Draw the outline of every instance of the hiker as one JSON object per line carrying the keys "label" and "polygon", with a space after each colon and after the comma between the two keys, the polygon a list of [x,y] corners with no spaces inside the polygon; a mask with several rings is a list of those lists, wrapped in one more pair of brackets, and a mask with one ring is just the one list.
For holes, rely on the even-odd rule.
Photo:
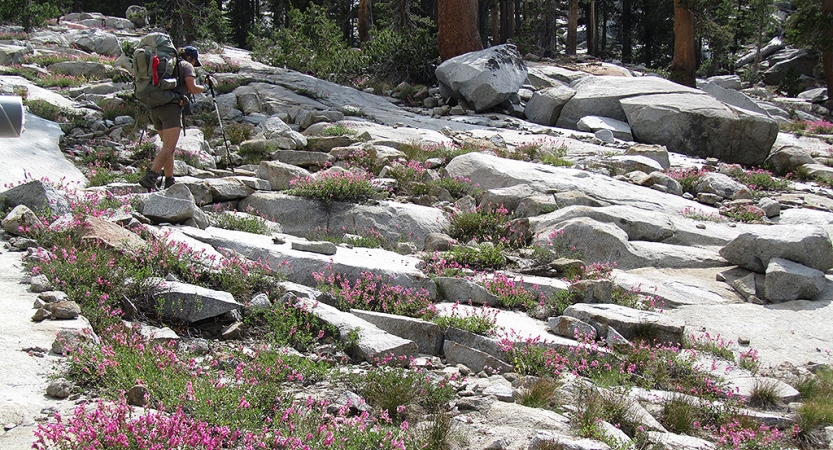
{"label": "hiker", "polygon": [[184,89],[177,98],[166,104],[151,108],[150,113],[151,120],[160,137],[162,144],[161,149],[155,157],[150,168],[140,180],[139,184],[149,190],[156,190],[158,178],[163,172],[165,177],[164,186],[165,190],[170,187],[176,182],[173,175],[174,167],[174,153],[182,127],[183,103],[189,100],[183,96],[206,92],[214,84],[210,76],[206,77],[205,85],[196,84],[196,76],[195,67],[201,67],[198,49],[190,45],[178,50],[178,77]]}

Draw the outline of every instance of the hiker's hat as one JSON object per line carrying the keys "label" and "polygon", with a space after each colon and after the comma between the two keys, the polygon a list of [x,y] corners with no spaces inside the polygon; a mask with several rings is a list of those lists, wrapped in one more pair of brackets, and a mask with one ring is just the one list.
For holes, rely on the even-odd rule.
{"label": "hiker's hat", "polygon": [[201,65],[200,61],[199,60],[199,52],[197,48],[192,46],[187,46],[185,47],[184,48],[184,53],[186,56],[190,56],[194,58],[195,60],[194,67],[200,67]]}

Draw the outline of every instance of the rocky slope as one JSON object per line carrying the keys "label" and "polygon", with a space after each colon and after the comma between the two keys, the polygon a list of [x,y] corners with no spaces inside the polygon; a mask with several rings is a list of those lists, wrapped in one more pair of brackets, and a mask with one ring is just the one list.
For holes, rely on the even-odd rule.
{"label": "rocky slope", "polygon": [[[151,195],[129,182],[84,189],[90,169],[72,164],[100,145],[116,150],[122,170],[131,171],[130,116],[105,120],[99,111],[120,103],[129,85],[105,81],[58,93],[38,87],[21,77],[0,76],[0,90],[83,112],[83,125],[69,128],[26,114],[26,130],[20,139],[4,139],[3,155],[15,163],[0,166],[7,207],[18,207],[3,220],[11,251],[24,250],[32,244],[14,235],[28,212],[49,201],[56,213],[67,211],[71,196],[107,192],[134,199],[135,211],[119,222],[140,221],[171,232],[169,238],[223,259],[220,249],[264,261],[286,278],[280,289],[295,295],[345,335],[360,327],[357,360],[389,354],[429,358],[438,372],[469,375],[455,400],[455,419],[467,440],[463,448],[501,449],[540,448],[554,438],[571,448],[608,448],[599,441],[574,438],[569,401],[560,414],[515,403],[528,380],[518,375],[497,344],[499,338],[576,348],[575,330],[586,330],[611,342],[633,340],[640,326],[650,323],[665,341],[680,342],[687,336],[723,336],[736,356],[755,350],[765,370],[755,374],[735,367],[727,376],[726,362],[704,352],[698,366],[724,378],[729,390],[745,395],[768,374],[787,381],[830,362],[833,287],[827,274],[833,265],[833,251],[828,233],[833,219],[833,190],[827,188],[830,136],[797,136],[777,132],[776,104],[767,104],[764,113],[721,101],[707,90],[682,89],[650,77],[606,77],[535,63],[515,86],[494,86],[488,93],[504,100],[474,99],[455,83],[426,91],[422,106],[402,106],[402,101],[321,81],[309,76],[252,62],[244,51],[228,48],[202,56],[204,65],[235,63],[240,71],[215,75],[220,82],[242,81],[241,86],[216,98],[223,122],[250,124],[256,132],[252,139],[231,148],[236,158],[265,148],[268,162],[219,170],[228,150],[221,138],[204,138],[201,128],[189,127],[179,144],[192,164],[177,160],[177,186]],[[429,322],[377,313],[336,311],[318,290],[312,273],[334,271],[354,279],[366,272],[383,276],[396,286],[425,288],[443,312],[455,303],[496,304],[481,279],[428,278],[423,258],[449,245],[447,212],[500,204],[513,214],[516,237],[546,246],[555,232],[561,245],[580,251],[584,264],[617,264],[609,280],[569,284],[556,264],[542,264],[523,252],[510,255],[509,275],[548,296],[566,291],[585,299],[554,318],[541,311],[501,311],[495,318],[505,334],[491,338],[440,329]],[[393,196],[369,204],[335,203],[328,205],[284,193],[291,179],[340,165],[358,150],[371,154],[377,167],[389,166],[415,144],[480,149],[437,164],[427,173],[468,179],[484,193],[456,199],[447,192]],[[95,66],[78,60],[42,70],[94,77],[125,66],[119,42],[135,41],[141,33],[130,29],[85,29],[71,20],[29,36],[29,41],[0,45],[0,64],[14,63],[24,56],[76,45],[87,51],[119,57],[111,65]],[[20,350],[31,349],[3,382],[7,434],[0,437],[1,444],[18,445],[44,405],[20,400],[18,376],[38,353],[57,360],[44,341],[59,321],[28,322],[35,310],[19,307],[34,295],[9,284],[9,321],[39,337],[3,341],[4,350],[21,360]],[[195,296],[200,306],[175,319],[198,324],[206,318],[223,317],[225,327],[208,336],[234,340],[240,326],[228,314],[254,301],[172,284],[169,292]],[[652,441],[667,448],[714,448],[713,440],[672,434],[656,420],[662,392],[628,392]],[[761,163],[766,160],[777,174],[806,173],[807,179],[761,195],[731,176],[742,170],[725,162]],[[307,239],[320,228],[360,234],[370,229],[397,245],[389,250],[362,248]],[[266,237],[212,226],[222,210],[257,211],[274,230]],[[638,292],[641,299],[663,305],[659,311],[650,312],[609,305],[613,285]],[[91,220],[94,238],[114,244],[139,238],[108,222]],[[509,158],[532,146],[572,163],[568,168]],[[743,413],[789,429],[795,405],[768,412],[748,410]],[[685,189],[669,172],[697,169],[698,183]],[[778,396],[784,404],[796,399],[797,392],[779,379]],[[324,131],[335,123],[353,131],[340,136],[326,136]],[[753,224],[729,220],[744,210],[758,218]],[[196,109],[213,113],[212,99],[199,98]],[[465,105],[501,105],[477,114]],[[60,190],[34,179],[64,180]],[[379,171],[377,184],[396,184]],[[807,114],[823,112],[806,100]],[[696,134],[690,130],[701,121],[708,124]],[[33,281],[31,291],[49,290]],[[65,409],[70,401],[49,400]],[[578,381],[565,380],[566,391]]]}

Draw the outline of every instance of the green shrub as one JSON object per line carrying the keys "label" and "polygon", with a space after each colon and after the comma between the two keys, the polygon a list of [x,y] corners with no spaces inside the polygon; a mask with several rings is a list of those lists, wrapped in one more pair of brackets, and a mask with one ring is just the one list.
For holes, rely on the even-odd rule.
{"label": "green shrub", "polygon": [[585,437],[606,440],[606,436],[599,427],[599,421],[605,421],[612,424],[623,431],[628,436],[635,436],[637,429],[640,425],[632,419],[629,410],[633,401],[626,393],[599,390],[593,387],[587,387],[579,389],[577,401],[578,409],[574,426],[578,429],[578,434]]}
{"label": "green shrub", "polygon": [[759,207],[751,204],[738,203],[734,203],[723,207],[720,211],[721,214],[735,221],[747,223],[758,222],[762,221],[765,215],[763,210]]}
{"label": "green shrub", "polygon": [[77,87],[89,82],[91,80],[84,76],[75,76],[58,73],[52,73],[48,74],[40,74],[35,81],[36,84],[45,88],[59,88],[64,89],[72,87]]}
{"label": "green shrub", "polygon": [[271,141],[257,140],[248,142],[244,145],[239,146],[237,152],[242,158],[244,163],[257,165],[262,161],[270,159],[270,154],[279,149],[275,143]]}
{"label": "green shrub", "polygon": [[428,21],[414,17],[413,26],[401,31],[377,28],[372,41],[364,43],[360,52],[352,50],[345,44],[340,26],[329,18],[324,8],[312,4],[304,11],[292,8],[287,15],[287,24],[266,36],[259,36],[257,40],[252,40],[253,58],[273,66],[284,67],[313,75],[329,81],[357,85],[365,78],[389,80],[394,84],[403,81],[433,83],[435,67],[439,60],[433,25]]}
{"label": "green shrub", "polygon": [[728,347],[730,343],[721,337],[712,338],[708,333],[698,337],[691,336],[684,341],[684,346],[687,348],[691,348],[701,352],[707,352],[731,362],[735,362],[735,356],[733,351]]}
{"label": "green shrub", "polygon": [[129,116],[135,118],[143,116],[139,112],[138,103],[133,103],[124,102],[122,103],[109,103],[101,108],[103,118],[107,120],[113,120],[117,117],[122,116]]}
{"label": "green shrub", "polygon": [[536,377],[533,381],[526,386],[521,392],[518,399],[518,403],[528,407],[555,410],[560,404],[560,399],[558,393],[561,384],[557,379],[550,377]]}
{"label": "green shrub", "polygon": [[97,164],[95,165],[111,168],[117,163],[119,152],[114,148],[104,145],[99,145],[92,148],[85,154],[81,156],[81,162],[86,165]]}
{"label": "green shrub", "polygon": [[358,134],[357,131],[344,124],[339,123],[335,123],[326,127],[321,133],[325,136],[353,136]]}
{"label": "green shrub", "polygon": [[443,176],[443,177],[430,181],[429,184],[446,190],[453,198],[458,199],[463,197],[466,195],[477,195],[480,191],[477,187],[472,185],[470,179],[463,177],[457,177]]}
{"label": "green shrub", "polygon": [[290,181],[290,189],[285,192],[289,194],[319,200],[329,203],[334,201],[347,202],[361,202],[375,197],[376,193],[370,182],[371,176],[365,173],[360,174],[349,172],[332,172],[297,178]]}
{"label": "green shrub", "polygon": [[398,422],[406,419],[413,414],[419,412],[425,412],[434,413],[445,410],[455,394],[453,387],[444,380],[435,382],[425,374],[420,372],[397,367],[381,366],[373,369],[364,374],[350,377],[349,381],[353,388],[363,396],[370,405],[379,410],[387,412],[387,416]]}
{"label": "green shrub", "polygon": [[696,423],[705,421],[700,411],[700,406],[687,397],[680,395],[675,395],[663,403],[663,409],[661,417],[661,422],[669,431],[680,434],[691,434],[695,429]]}
{"label": "green shrub", "polygon": [[557,167],[569,167],[574,166],[572,162],[557,154],[546,153],[541,156],[541,163]]}
{"label": "green shrub", "polygon": [[235,78],[231,79],[227,79],[217,82],[214,86],[216,96],[229,93],[233,91],[240,86],[244,84],[243,80]]}
{"label": "green shrub", "polygon": [[775,380],[757,380],[754,385],[747,401],[752,406],[764,409],[771,409],[777,407],[782,402],[779,393],[779,383]]}
{"label": "green shrub", "polygon": [[435,79],[435,71],[439,61],[439,56],[433,24],[429,20],[413,16],[414,21],[412,27],[398,31],[391,29],[377,29],[371,41],[362,45],[362,60],[365,64],[361,73],[373,79],[386,80],[396,84],[401,81],[432,84]]}
{"label": "green shrub", "polygon": [[471,269],[500,269],[506,267],[506,259],[503,253],[503,249],[502,245],[495,245],[488,242],[476,244],[475,246],[456,246],[449,251],[442,253],[446,260],[455,262],[461,266]]}
{"label": "green shrub", "polygon": [[792,121],[785,123],[780,123],[779,126],[780,131],[791,133],[798,135],[803,135],[806,130],[808,126],[808,122],[798,120],[800,121]]}
{"label": "green shrub", "polygon": [[249,214],[237,214],[229,212],[223,212],[215,217],[214,221],[214,225],[220,228],[232,230],[242,231],[255,234],[267,235],[271,235],[271,229],[265,220],[257,216]]}
{"label": "green shrub", "polygon": [[462,315],[458,313],[459,307],[457,303],[452,307],[450,315],[437,316],[432,320],[437,324],[444,329],[451,328],[455,328],[478,334],[485,335],[489,334],[496,328],[496,316],[499,311],[486,305],[471,311],[467,310]]}
{"label": "green shrub", "polygon": [[334,82],[342,82],[352,78],[360,72],[359,68],[363,66],[359,60],[361,55],[350,50],[342,39],[342,32],[337,24],[330,20],[325,9],[312,3],[304,12],[294,8],[289,10],[285,26],[274,31],[269,35],[251,39],[253,58],[275,67],[284,67]]}
{"label": "green shrub", "polygon": [[252,125],[235,122],[231,122],[225,126],[226,137],[231,145],[237,145],[246,140],[250,139],[253,129]]}
{"label": "green shrub", "polygon": [[350,152],[341,157],[348,168],[357,168],[370,173],[378,173],[381,167],[379,167],[380,161],[377,159],[375,151],[370,151],[363,147],[351,147]]}
{"label": "green shrub", "polygon": [[28,100],[23,100],[29,112],[47,120],[58,123],[80,123],[81,118],[71,109],[58,106],[48,102],[48,101],[38,99]]}
{"label": "green shrub", "polygon": [[87,179],[88,177],[90,187],[99,186],[104,186],[119,180],[120,174],[105,166],[95,165],[90,165],[87,169]]}
{"label": "green shrub", "polygon": [[389,279],[369,272],[363,272],[357,280],[351,280],[342,274],[333,272],[329,274],[319,273],[313,273],[320,290],[332,294],[335,298],[338,308],[345,311],[354,308],[429,319],[435,315],[435,308],[431,301],[431,295],[427,290],[419,288],[405,288],[401,286],[389,283]]}
{"label": "green shrub", "polygon": [[680,183],[683,191],[696,196],[696,193],[694,188],[697,183],[707,171],[701,168],[690,167],[688,168],[674,168],[667,171],[666,174],[673,179]]}
{"label": "green shrub", "polygon": [[788,180],[775,178],[770,171],[762,169],[746,170],[738,165],[729,165],[724,168],[725,173],[748,187],[754,191],[784,191],[790,189],[791,184]]}
{"label": "green shrub", "polygon": [[803,404],[798,408],[800,434],[800,438],[808,439],[813,431],[825,426],[833,425],[833,369],[826,368],[819,371],[814,375],[806,377],[796,387],[802,395]]}
{"label": "green shrub", "polygon": [[447,232],[450,236],[463,242],[467,242],[473,240],[484,242],[501,243],[506,241],[506,237],[508,233],[509,217],[509,212],[503,206],[489,209],[479,207],[473,210],[467,211],[457,211],[449,215],[449,223]]}
{"label": "green shrub", "polygon": [[520,307],[529,308],[539,304],[540,294],[526,289],[523,285],[522,279],[517,279],[506,275],[502,273],[497,272],[483,282],[488,291],[498,296],[501,305],[509,308],[516,307]]}
{"label": "green shrub", "polygon": [[28,40],[28,33],[22,32],[12,32],[4,31],[0,33],[0,41],[21,40]]}
{"label": "green shrub", "polygon": [[325,322],[309,311],[301,307],[288,302],[281,304],[274,304],[271,308],[246,316],[245,320],[249,334],[265,340],[279,346],[288,346],[302,352],[311,351],[315,345],[327,342],[339,342],[339,331],[336,327]]}

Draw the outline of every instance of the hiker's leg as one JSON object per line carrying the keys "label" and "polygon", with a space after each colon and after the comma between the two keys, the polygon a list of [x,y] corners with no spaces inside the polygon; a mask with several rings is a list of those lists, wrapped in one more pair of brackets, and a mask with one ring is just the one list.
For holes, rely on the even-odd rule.
{"label": "hiker's leg", "polygon": [[179,104],[166,104],[151,111],[158,117],[154,120],[154,125],[157,130],[162,142],[162,147],[154,159],[151,170],[157,173],[161,174],[164,169],[165,176],[172,176],[174,167],[174,152],[178,141],[181,128]]}
{"label": "hiker's leg", "polygon": [[162,142],[162,147],[155,156],[151,166],[140,181],[139,184],[151,191],[156,189],[158,177],[163,173],[168,177],[173,177],[174,161],[174,153],[178,140],[180,132],[180,113],[179,106],[174,104],[169,104],[151,109],[151,119],[157,131]]}
{"label": "hiker's leg", "polygon": [[181,129],[179,126],[174,128],[163,129],[159,134],[162,141],[162,147],[160,151],[156,156],[151,169],[160,174],[163,169],[165,177],[172,177],[174,168],[174,152],[177,144]]}

